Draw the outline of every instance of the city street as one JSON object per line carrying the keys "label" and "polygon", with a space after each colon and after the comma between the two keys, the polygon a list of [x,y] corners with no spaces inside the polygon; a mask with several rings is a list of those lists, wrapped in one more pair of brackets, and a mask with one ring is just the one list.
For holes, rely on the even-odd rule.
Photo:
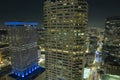
{"label": "city street", "polygon": [[95,57],[91,68],[88,80],[103,80],[101,78],[101,74],[98,72],[100,69],[102,61],[102,56],[100,56],[101,54],[102,47],[103,43],[101,42],[99,42],[98,45],[98,47],[95,53]]}

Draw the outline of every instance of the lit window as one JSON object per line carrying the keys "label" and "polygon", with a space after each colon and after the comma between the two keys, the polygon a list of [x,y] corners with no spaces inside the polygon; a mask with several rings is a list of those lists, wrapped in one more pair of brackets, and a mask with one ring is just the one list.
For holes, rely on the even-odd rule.
{"label": "lit window", "polygon": [[77,36],[77,33],[75,33],[75,36]]}
{"label": "lit window", "polygon": [[65,36],[67,33],[64,33]]}
{"label": "lit window", "polygon": [[81,13],[78,14],[81,15]]}
{"label": "lit window", "polygon": [[81,33],[81,35],[84,35],[84,33]]}
{"label": "lit window", "polygon": [[67,44],[66,47],[69,47]]}
{"label": "lit window", "polygon": [[76,52],[73,52],[73,54],[76,54]]}
{"label": "lit window", "polygon": [[65,2],[63,5],[67,5]]}
{"label": "lit window", "polygon": [[108,20],[106,23],[110,23]]}
{"label": "lit window", "polygon": [[77,7],[81,9],[81,6],[79,6]]}
{"label": "lit window", "polygon": [[72,22],[73,22],[73,20],[69,20]]}
{"label": "lit window", "polygon": [[71,4],[73,5],[75,3],[72,2]]}

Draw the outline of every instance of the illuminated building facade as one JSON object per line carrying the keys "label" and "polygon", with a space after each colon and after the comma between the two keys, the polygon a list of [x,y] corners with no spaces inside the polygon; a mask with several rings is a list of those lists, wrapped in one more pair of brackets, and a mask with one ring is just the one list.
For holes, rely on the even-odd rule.
{"label": "illuminated building facade", "polygon": [[41,51],[41,55],[43,53],[45,53],[44,47],[45,39],[44,37],[45,35],[44,36],[45,32],[44,27],[41,27],[37,29],[37,31],[39,35],[38,39],[39,37],[38,42],[38,44]]}
{"label": "illuminated building facade", "polygon": [[46,80],[82,80],[83,78],[84,64],[84,60],[86,48],[86,39],[87,27],[86,27],[88,20],[88,5],[86,1],[84,0],[45,0],[44,5],[44,18],[45,36],[46,43],[45,44],[46,56],[45,54],[46,60],[45,58],[46,72]]}
{"label": "illuminated building facade", "polygon": [[[1,27],[0,30],[0,65],[2,62],[2,55],[3,57],[2,53],[5,49],[5,48],[9,46],[8,41],[8,35],[7,37],[8,33],[7,29],[5,29],[5,28],[0,26]],[[8,54],[9,53],[4,54],[7,56]],[[6,51],[7,51],[7,50],[6,49]]]}
{"label": "illuminated building facade", "polygon": [[105,39],[106,37],[105,42],[103,48],[105,53],[108,54],[106,60],[105,58],[106,62],[106,72],[110,74],[116,74],[120,75],[120,72],[118,72],[120,65],[120,35],[119,37],[120,31],[120,16],[114,16],[112,17],[106,18],[105,27]]}
{"label": "illuminated building facade", "polygon": [[10,53],[12,57],[12,74],[21,78],[23,78],[31,74],[39,68],[38,64],[38,60],[37,45],[37,41],[36,26],[39,24],[35,22],[5,22],[5,26],[9,27],[8,28],[9,38],[10,49]]}
{"label": "illuminated building facade", "polygon": [[[107,46],[105,46],[109,48],[107,48],[110,53],[113,54],[114,54],[120,58],[120,50],[119,52],[120,44],[120,35],[119,37],[120,31],[120,17],[116,16],[114,17],[110,17],[106,19],[105,26],[105,37],[107,38],[106,43]],[[113,49],[110,49],[111,48]]]}
{"label": "illuminated building facade", "polygon": [[[116,63],[117,64],[112,64],[106,63],[104,67],[105,67],[105,71],[107,74],[118,75],[120,76],[120,64]],[[115,63],[114,61],[113,63]]]}

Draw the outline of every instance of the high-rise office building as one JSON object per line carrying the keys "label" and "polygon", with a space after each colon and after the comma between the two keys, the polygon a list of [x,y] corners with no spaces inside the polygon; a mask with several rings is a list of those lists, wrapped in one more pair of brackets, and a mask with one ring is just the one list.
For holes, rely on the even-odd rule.
{"label": "high-rise office building", "polygon": [[106,73],[111,74],[115,74],[113,75],[117,74],[115,75],[120,75],[120,70],[119,72],[120,68],[120,35],[119,37],[120,31],[120,16],[115,16],[107,18],[106,17],[105,26],[105,39],[106,37],[105,42],[103,47],[103,51],[107,54],[108,54],[105,60],[106,64],[105,63],[106,67]]}
{"label": "high-rise office building", "polygon": [[36,25],[37,27],[38,23],[34,22],[5,22],[5,26],[9,27],[8,28],[9,38],[10,49],[10,53],[12,58],[12,73],[14,76],[18,76],[19,78],[23,78],[28,76],[32,74],[32,72],[37,71],[35,70],[39,69],[38,60],[37,43]]}
{"label": "high-rise office building", "polygon": [[0,80],[7,80],[7,74],[11,72],[11,65],[9,53],[9,49],[8,38],[8,32],[6,28],[5,27],[1,27],[0,25]]}
{"label": "high-rise office building", "polygon": [[39,37],[38,42],[38,44],[42,54],[46,53],[45,52],[44,47],[45,40],[44,35],[45,37],[44,33],[45,35],[45,31],[43,27],[41,27],[37,29],[37,31],[39,35],[38,39]]}
{"label": "high-rise office building", "polygon": [[[8,46],[7,47],[9,46],[7,42],[7,30],[3,28],[0,28],[0,64],[3,63],[2,60],[2,49],[4,49],[4,47]],[[0,25],[0,27],[1,27],[1,26]]]}
{"label": "high-rise office building", "polygon": [[120,50],[119,52],[120,44],[120,35],[119,37],[120,31],[120,17],[119,16],[116,16],[112,17],[106,18],[105,26],[105,30],[106,44],[105,42],[106,46],[106,49],[109,49],[107,51],[111,54],[113,54],[120,58]]}
{"label": "high-rise office building", "polygon": [[84,66],[84,59],[86,48],[86,35],[87,27],[86,27],[88,20],[88,5],[86,1],[87,0],[45,0],[44,5],[44,25],[46,34],[45,35],[45,41],[46,39],[45,47],[46,53],[45,57],[46,57],[45,63],[46,67],[46,80],[82,80],[83,76]]}

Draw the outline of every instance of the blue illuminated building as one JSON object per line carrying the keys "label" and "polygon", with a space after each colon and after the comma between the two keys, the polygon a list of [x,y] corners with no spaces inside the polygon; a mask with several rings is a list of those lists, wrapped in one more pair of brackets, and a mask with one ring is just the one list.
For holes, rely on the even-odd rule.
{"label": "blue illuminated building", "polygon": [[96,61],[101,62],[102,62],[102,53],[98,51],[96,51],[95,54]]}
{"label": "blue illuminated building", "polygon": [[37,67],[34,71],[30,70],[32,71],[27,70],[29,71],[25,73],[21,76],[19,74],[21,73],[17,73],[17,75],[14,73],[13,73],[9,75],[13,78],[15,78],[15,80],[34,80],[38,75],[42,74],[45,70],[45,68],[38,66],[40,67]]}
{"label": "blue illuminated building", "polygon": [[36,22],[5,22],[4,25],[8,27],[10,27],[9,30],[9,37],[10,49],[10,53],[12,57],[12,71],[11,76],[18,80],[26,80],[25,78],[33,75],[31,74],[34,73],[34,76],[36,72],[37,74],[44,71],[44,68],[41,68],[38,64],[38,55],[37,48],[38,50],[37,45],[37,32],[36,27],[33,27],[38,25],[38,23]]}

